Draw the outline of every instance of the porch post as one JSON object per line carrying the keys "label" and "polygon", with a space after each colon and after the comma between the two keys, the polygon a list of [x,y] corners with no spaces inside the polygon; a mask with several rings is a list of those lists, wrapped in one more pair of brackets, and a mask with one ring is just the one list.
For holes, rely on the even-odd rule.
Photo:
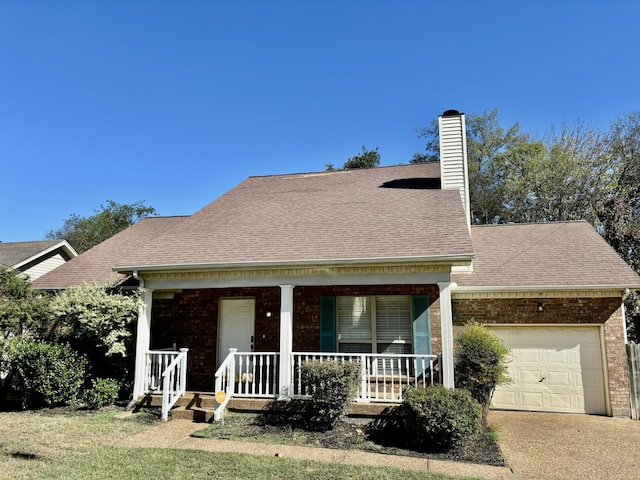
{"label": "porch post", "polygon": [[150,336],[151,314],[153,289],[145,289],[143,296],[143,305],[139,306],[136,339],[133,401],[135,401],[141,396],[145,394],[147,388],[146,381],[146,371],[147,353],[150,348]]}
{"label": "porch post", "polygon": [[292,367],[291,362],[293,326],[292,324],[293,314],[293,285],[280,285],[281,293],[280,328],[280,352],[279,375],[279,400],[288,399],[292,394]]}
{"label": "porch post", "polygon": [[441,323],[442,353],[442,359],[441,372],[443,385],[447,388],[454,388],[454,373],[453,350],[453,324],[451,300],[451,282],[438,283],[440,307]]}

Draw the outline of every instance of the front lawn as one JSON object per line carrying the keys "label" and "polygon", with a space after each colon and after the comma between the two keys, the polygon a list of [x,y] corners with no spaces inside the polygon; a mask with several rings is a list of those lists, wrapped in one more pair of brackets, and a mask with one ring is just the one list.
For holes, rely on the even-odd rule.
{"label": "front lawn", "polygon": [[65,480],[151,478],[182,479],[218,478],[233,479],[338,479],[392,479],[453,480],[457,477],[387,468],[354,466],[239,454],[212,453],[204,451],[149,448],[135,448],[120,446],[123,440],[150,427],[155,421],[142,421],[138,418],[123,420],[115,417],[121,410],[114,409],[99,413],[47,410],[31,412],[0,412],[0,479],[61,479]]}

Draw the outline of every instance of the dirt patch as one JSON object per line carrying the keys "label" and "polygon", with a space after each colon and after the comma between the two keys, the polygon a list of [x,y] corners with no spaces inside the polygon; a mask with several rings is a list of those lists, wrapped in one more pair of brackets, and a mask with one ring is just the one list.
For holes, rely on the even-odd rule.
{"label": "dirt patch", "polygon": [[357,449],[377,453],[446,460],[472,462],[498,466],[505,466],[505,460],[496,442],[494,433],[487,426],[483,433],[476,438],[446,451],[433,451],[418,448],[403,433],[401,429],[384,427],[377,423],[361,425],[340,421],[332,430],[316,431],[298,427],[289,423],[279,421],[273,416],[241,414],[229,414],[225,419],[224,423],[218,422],[206,429],[195,433],[194,436],[210,438],[312,446],[335,449]]}

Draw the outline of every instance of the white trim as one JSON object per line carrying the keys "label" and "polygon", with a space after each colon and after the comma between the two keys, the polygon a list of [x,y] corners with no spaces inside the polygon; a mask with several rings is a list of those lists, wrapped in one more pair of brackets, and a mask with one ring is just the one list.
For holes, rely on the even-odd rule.
{"label": "white trim", "polygon": [[293,336],[293,308],[294,306],[293,285],[280,285],[281,293],[280,328],[280,359],[279,372],[280,386],[279,399],[283,400],[290,398],[293,392],[292,377],[292,356],[293,350],[292,346]]}
{"label": "white trim", "polygon": [[440,311],[441,321],[442,357],[442,364],[441,369],[443,386],[447,388],[454,388],[455,384],[454,375],[454,365],[453,358],[454,354],[453,327],[453,320],[451,302],[451,283],[447,282],[438,282],[439,292]]}
{"label": "white trim", "polygon": [[12,268],[17,269],[22,266],[36,260],[41,257],[45,256],[55,250],[60,248],[66,252],[71,258],[77,257],[79,255],[74,248],[65,240],[61,240],[61,241],[39,252],[38,253],[11,266]]}
{"label": "white trim", "polygon": [[121,273],[130,273],[136,270],[144,272],[186,271],[190,272],[204,270],[220,270],[242,268],[259,268],[305,266],[329,266],[361,264],[366,265],[397,263],[401,264],[412,263],[435,263],[446,264],[471,262],[475,256],[474,252],[465,254],[421,256],[366,258],[323,259],[267,261],[231,262],[185,264],[150,265],[128,266],[114,266],[112,270]]}
{"label": "white trim", "polygon": [[492,299],[509,298],[555,298],[568,297],[572,298],[581,297],[621,297],[626,287],[619,285],[595,285],[573,286],[550,286],[499,287],[453,287],[452,296],[455,299],[465,298],[474,299],[490,298]]}
{"label": "white trim", "polygon": [[153,293],[153,289],[145,289],[143,305],[139,307],[136,337],[135,366],[134,371],[134,384],[133,399],[134,401],[146,393],[146,355],[150,348],[151,320],[151,316]]}

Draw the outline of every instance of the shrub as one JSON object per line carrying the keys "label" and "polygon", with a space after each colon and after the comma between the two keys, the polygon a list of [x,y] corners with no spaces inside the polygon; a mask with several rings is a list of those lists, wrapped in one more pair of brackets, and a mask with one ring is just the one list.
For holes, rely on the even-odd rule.
{"label": "shrub", "polygon": [[500,339],[488,330],[485,326],[471,321],[466,327],[464,331],[456,337],[457,350],[455,364],[455,381],[457,387],[468,390],[471,394],[482,406],[484,411],[488,410],[491,399],[496,386],[510,381],[507,373],[506,360],[509,351]]}
{"label": "shrub", "polygon": [[405,391],[401,410],[404,426],[408,433],[413,436],[417,445],[428,450],[436,451],[448,449],[476,436],[482,429],[482,409],[478,402],[472,398],[468,391],[459,389],[448,389],[440,385],[434,385],[426,388],[414,387],[408,387]]}
{"label": "shrub", "polygon": [[9,354],[10,362],[12,368],[16,374],[16,379],[19,387],[30,396],[29,400],[37,406],[44,404],[48,406],[69,405],[77,402],[86,377],[87,359],[73,350],[68,344],[56,344],[25,339],[14,343]]}
{"label": "shrub", "polygon": [[95,409],[97,409],[114,404],[118,397],[121,386],[120,382],[112,378],[100,378],[96,379],[92,379],[92,388],[87,390],[84,396],[84,400],[88,407]]}
{"label": "shrub", "polygon": [[354,362],[321,361],[310,361],[301,366],[301,378],[303,387],[312,397],[311,416],[309,420],[312,428],[324,430],[333,428],[336,424],[346,413],[348,406],[356,397],[360,378],[360,365]]}

